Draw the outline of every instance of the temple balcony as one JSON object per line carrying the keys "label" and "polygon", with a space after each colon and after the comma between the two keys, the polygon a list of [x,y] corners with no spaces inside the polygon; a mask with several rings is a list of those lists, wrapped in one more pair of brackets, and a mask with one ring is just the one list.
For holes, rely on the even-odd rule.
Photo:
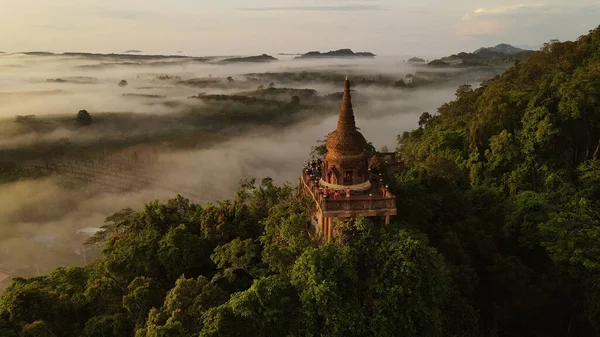
{"label": "temple balcony", "polygon": [[365,217],[382,216],[388,220],[390,216],[397,215],[396,201],[394,197],[388,190],[379,176],[372,175],[370,180],[371,182],[371,190],[361,193],[352,192],[350,197],[345,196],[343,192],[337,200],[331,194],[327,199],[323,194],[322,188],[319,185],[319,178],[303,172],[301,180],[302,193],[310,196],[314,200],[317,207],[317,211],[324,217],[331,218],[341,218],[365,216]]}

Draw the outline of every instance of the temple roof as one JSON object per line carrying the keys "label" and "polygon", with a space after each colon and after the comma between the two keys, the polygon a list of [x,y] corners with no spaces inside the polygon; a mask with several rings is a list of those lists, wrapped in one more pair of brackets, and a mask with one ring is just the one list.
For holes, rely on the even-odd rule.
{"label": "temple roof", "polygon": [[350,88],[350,82],[346,76],[344,83],[344,92],[343,96],[342,105],[338,119],[337,130],[340,132],[349,132],[356,131],[356,127],[354,114],[352,106]]}
{"label": "temple roof", "polygon": [[326,146],[328,150],[328,155],[333,156],[358,155],[364,153],[367,147],[367,143],[363,135],[357,130],[352,106],[350,88],[350,82],[347,77],[344,83],[344,92],[341,109],[338,118],[337,129],[330,134],[326,142]]}

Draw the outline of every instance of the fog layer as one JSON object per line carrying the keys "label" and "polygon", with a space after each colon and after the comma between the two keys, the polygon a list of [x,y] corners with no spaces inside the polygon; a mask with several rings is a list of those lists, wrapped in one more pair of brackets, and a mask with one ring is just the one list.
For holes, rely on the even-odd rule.
{"label": "fog layer", "polygon": [[[114,157],[135,155],[138,163],[134,172],[122,167],[113,185],[122,185],[126,179],[143,181],[120,191],[89,181],[101,181],[108,172],[90,173],[91,179],[81,182],[68,174],[50,174],[36,180],[12,181],[0,185],[0,271],[15,276],[32,276],[64,264],[81,264],[93,258],[93,252],[83,253],[82,243],[87,236],[76,231],[86,227],[99,228],[106,217],[124,208],[140,209],[144,203],[156,199],[166,200],[180,193],[199,203],[231,198],[241,179],[271,177],[278,183],[295,183],[312,147],[335,128],[340,102],[329,105],[301,103],[301,110],[292,121],[279,125],[251,122],[220,128],[210,123],[214,107],[188,96],[203,94],[241,94],[256,90],[258,86],[281,88],[316,89],[319,97],[342,91],[344,84],[325,80],[289,81],[269,83],[254,79],[249,74],[313,72],[349,76],[351,80],[384,76],[398,80],[421,69],[396,59],[295,61],[288,58],[269,63],[220,65],[213,62],[188,59],[130,60],[66,56],[37,56],[17,54],[0,56],[0,150],[4,150],[0,164],[32,165],[31,153],[36,149],[45,155],[43,163],[53,160],[39,146],[61,140],[76,144],[95,142],[99,149],[90,150],[85,158],[91,163],[114,162]],[[474,78],[458,78],[447,83],[429,87],[404,90],[387,85],[357,85],[353,88],[354,110],[361,133],[378,148],[385,146],[392,150],[396,147],[396,136],[415,127],[420,114],[426,111],[434,113],[441,104],[452,99],[457,85],[463,82],[476,83]],[[161,142],[171,133],[188,135],[198,140],[184,150]],[[94,121],[89,128],[73,128],[69,123],[82,108],[89,111]],[[209,116],[198,126],[180,118],[191,113]],[[34,115],[39,124],[22,124],[14,121],[16,115]],[[124,139],[118,146],[102,148],[104,144]],[[122,80],[128,81],[126,86],[117,85]]]}

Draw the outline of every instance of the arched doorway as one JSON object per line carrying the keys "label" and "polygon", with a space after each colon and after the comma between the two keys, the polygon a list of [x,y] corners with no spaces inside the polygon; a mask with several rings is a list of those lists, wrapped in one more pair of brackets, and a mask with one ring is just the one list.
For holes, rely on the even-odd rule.
{"label": "arched doorway", "polygon": [[337,176],[333,170],[334,169],[330,170],[327,177],[327,181],[331,184],[337,184]]}

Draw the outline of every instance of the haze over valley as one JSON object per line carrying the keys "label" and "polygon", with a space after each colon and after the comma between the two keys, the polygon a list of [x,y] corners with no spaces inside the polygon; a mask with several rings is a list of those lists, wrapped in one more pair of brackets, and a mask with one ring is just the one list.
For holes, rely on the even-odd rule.
{"label": "haze over valley", "polygon": [[[375,147],[394,150],[398,133],[412,129],[424,111],[434,112],[442,103],[452,99],[457,85],[467,82],[474,85],[498,72],[495,68],[469,69],[439,69],[411,63],[398,58],[293,60],[293,56],[278,56],[278,62],[221,63],[222,58],[160,57],[74,54],[4,54],[0,59],[3,76],[0,86],[0,159],[4,183],[0,188],[0,195],[4,200],[0,218],[2,234],[0,241],[1,259],[17,275],[29,276],[44,272],[65,263],[84,263],[81,249],[82,235],[74,235],[79,229],[100,227],[107,216],[122,208],[138,208],[145,202],[156,199],[166,200],[179,194],[203,204],[227,198],[237,189],[241,179],[271,177],[278,183],[295,183],[301,167],[313,147],[334,128],[341,101],[342,80],[348,75],[356,85],[354,97],[358,125]],[[416,74],[425,80],[416,87],[399,87],[394,83]],[[92,116],[92,125],[81,127],[75,120],[78,110],[85,110]],[[299,98],[298,104],[292,102],[293,95]]]}
{"label": "haze over valley", "polygon": [[301,4],[275,0],[131,1],[22,0],[0,3],[0,337],[222,337],[226,336],[463,337],[600,336],[600,26],[600,3],[588,0],[505,3],[501,1],[307,0]]}

